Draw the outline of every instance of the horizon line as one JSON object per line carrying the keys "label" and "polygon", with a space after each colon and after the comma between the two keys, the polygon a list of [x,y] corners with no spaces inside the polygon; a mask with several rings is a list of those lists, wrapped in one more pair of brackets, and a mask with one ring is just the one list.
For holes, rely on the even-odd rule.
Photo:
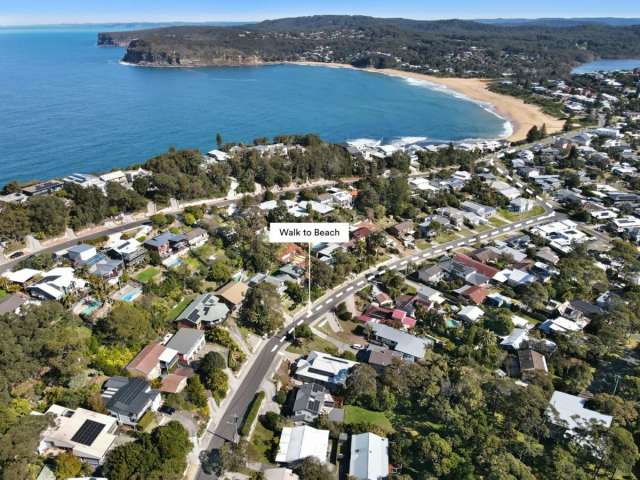
{"label": "horizon line", "polygon": [[313,15],[283,16],[270,18],[268,17],[258,19],[230,20],[211,19],[189,20],[118,20],[63,22],[8,23],[0,23],[0,28],[41,27],[84,26],[94,26],[111,24],[116,25],[139,24],[203,24],[214,23],[245,24],[289,18],[293,18],[334,16],[368,17],[382,19],[401,19],[421,21],[445,21],[449,20],[478,21],[503,20],[507,21],[530,20],[596,20],[600,19],[631,20],[636,19],[640,20],[640,16],[600,16],[584,17],[556,16],[528,17],[524,16],[506,17],[467,18],[463,17],[435,17],[427,18],[405,17],[400,16],[396,17],[389,17],[385,16],[377,17],[373,15],[359,14],[317,14]]}

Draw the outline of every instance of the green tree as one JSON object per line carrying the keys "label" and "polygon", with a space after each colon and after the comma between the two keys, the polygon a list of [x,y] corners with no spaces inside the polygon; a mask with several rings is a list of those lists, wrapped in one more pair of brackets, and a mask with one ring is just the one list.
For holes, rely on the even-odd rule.
{"label": "green tree", "polygon": [[296,468],[295,466],[294,471],[300,478],[300,480],[325,480],[332,477],[331,473],[324,464],[314,457],[306,457]]}
{"label": "green tree", "polygon": [[192,404],[199,408],[204,408],[207,404],[207,396],[205,388],[202,383],[199,376],[195,375],[188,379],[187,384],[185,390],[187,398]]}
{"label": "green tree", "polygon": [[152,327],[149,313],[136,305],[131,304],[124,302],[117,302],[107,317],[100,321],[97,326],[99,331],[109,343],[120,344],[128,346],[139,346],[151,340],[155,334]]}
{"label": "green tree", "polygon": [[239,319],[242,324],[254,330],[259,334],[271,334],[283,326],[284,319],[280,310],[280,299],[278,294],[273,285],[266,283],[262,283],[248,290],[245,300],[239,313]]}
{"label": "green tree", "polygon": [[70,453],[66,452],[57,456],[55,462],[55,473],[57,478],[64,479],[71,477],[77,477],[81,473],[83,466],[79,458]]}

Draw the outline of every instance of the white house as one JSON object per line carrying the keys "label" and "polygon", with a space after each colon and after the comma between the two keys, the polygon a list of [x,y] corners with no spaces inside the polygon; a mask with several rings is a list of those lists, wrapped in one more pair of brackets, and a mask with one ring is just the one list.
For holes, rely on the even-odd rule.
{"label": "white house", "polygon": [[611,426],[613,417],[585,408],[586,399],[573,395],[562,392],[555,391],[550,399],[549,406],[546,412],[547,418],[554,424],[564,429],[571,435],[575,435],[580,428],[589,428],[592,423],[598,423],[607,428]]}
{"label": "white house", "polygon": [[349,476],[361,480],[376,480],[388,478],[389,472],[388,439],[384,438],[372,433],[362,433],[351,436],[351,450],[349,468]]}
{"label": "white house", "polygon": [[306,426],[287,427],[283,428],[280,438],[278,452],[275,459],[277,463],[287,464],[294,463],[309,457],[313,457],[323,463],[327,461],[327,457],[329,445],[329,431],[316,429],[305,425]]}
{"label": "white house", "polygon": [[43,278],[36,283],[28,287],[27,290],[32,296],[44,300],[60,300],[70,293],[76,291],[82,290],[86,287],[87,282],[79,278],[75,277],[75,273],[73,267],[59,267],[51,270],[43,275]]}

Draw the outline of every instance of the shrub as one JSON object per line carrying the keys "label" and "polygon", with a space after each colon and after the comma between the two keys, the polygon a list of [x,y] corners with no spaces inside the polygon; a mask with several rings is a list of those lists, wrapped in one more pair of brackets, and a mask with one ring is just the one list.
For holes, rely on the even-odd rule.
{"label": "shrub", "polygon": [[248,436],[251,430],[253,424],[258,414],[261,404],[265,397],[265,393],[261,391],[256,394],[244,419],[243,424],[241,428],[239,433],[243,436]]}

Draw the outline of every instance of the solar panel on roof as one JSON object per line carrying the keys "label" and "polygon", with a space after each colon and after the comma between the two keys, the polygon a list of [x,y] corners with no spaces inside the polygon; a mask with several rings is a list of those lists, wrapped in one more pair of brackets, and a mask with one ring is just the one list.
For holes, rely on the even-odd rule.
{"label": "solar panel on roof", "polygon": [[74,442],[89,446],[94,442],[97,437],[105,427],[105,425],[101,423],[91,420],[86,420],[74,435],[71,440]]}

